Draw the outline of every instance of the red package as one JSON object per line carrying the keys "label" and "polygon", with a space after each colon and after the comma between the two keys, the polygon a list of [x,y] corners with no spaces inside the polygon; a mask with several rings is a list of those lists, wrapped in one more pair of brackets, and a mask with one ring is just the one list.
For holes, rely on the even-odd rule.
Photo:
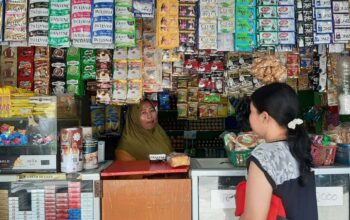
{"label": "red package", "polygon": [[17,86],[20,88],[26,89],[32,91],[33,91],[34,73],[34,47],[19,47],[18,50],[18,63],[17,82]]}

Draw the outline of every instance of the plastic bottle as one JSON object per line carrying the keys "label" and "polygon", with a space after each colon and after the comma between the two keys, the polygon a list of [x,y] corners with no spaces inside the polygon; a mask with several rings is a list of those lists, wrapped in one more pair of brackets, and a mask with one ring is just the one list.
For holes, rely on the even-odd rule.
{"label": "plastic bottle", "polygon": [[338,78],[338,86],[337,84],[338,90],[339,110],[339,114],[342,115],[350,115],[350,57],[348,53],[343,53],[339,60],[338,60],[336,69]]}

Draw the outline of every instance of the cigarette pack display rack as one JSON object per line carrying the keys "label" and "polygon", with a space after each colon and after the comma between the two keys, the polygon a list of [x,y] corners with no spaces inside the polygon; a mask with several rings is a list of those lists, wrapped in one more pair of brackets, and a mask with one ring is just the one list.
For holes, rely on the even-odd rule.
{"label": "cigarette pack display rack", "polygon": [[3,174],[0,175],[0,197],[1,201],[0,210],[0,220],[31,219],[35,220],[56,219],[72,219],[101,220],[100,207],[101,192],[100,175],[101,171],[111,164],[111,161],[105,161],[96,169],[81,172],[73,174],[55,173]]}
{"label": "cigarette pack display rack", "polygon": [[11,104],[8,108],[8,114],[2,114],[0,118],[0,173],[44,172],[57,172],[57,98],[53,96],[30,97],[24,96],[11,97]]}
{"label": "cigarette pack display rack", "polygon": [[[193,158],[191,161],[191,168],[190,173],[192,181],[192,220],[206,220],[217,219],[215,220],[240,219],[234,216],[235,206],[234,198],[236,185],[245,178],[246,172],[246,168],[238,167],[234,167],[227,158]],[[341,166],[336,166],[332,167],[322,167],[314,169],[316,176],[316,186],[318,210],[318,216],[320,220],[346,220],[350,219],[349,207],[349,189],[350,167]]]}

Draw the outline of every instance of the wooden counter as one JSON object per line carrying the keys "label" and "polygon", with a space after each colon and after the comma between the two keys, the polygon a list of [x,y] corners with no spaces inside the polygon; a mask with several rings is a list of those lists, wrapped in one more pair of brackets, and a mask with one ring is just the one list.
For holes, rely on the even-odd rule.
{"label": "wooden counter", "polygon": [[[187,178],[183,179],[177,178],[168,179],[164,178],[152,179],[103,179],[103,186],[102,209],[102,220],[114,220],[118,219],[129,220],[191,220],[191,180]],[[171,174],[183,174],[188,172],[189,167],[172,168],[166,163],[151,163],[148,161],[135,161],[125,162],[117,161],[101,173],[102,178],[121,177],[131,175]]]}

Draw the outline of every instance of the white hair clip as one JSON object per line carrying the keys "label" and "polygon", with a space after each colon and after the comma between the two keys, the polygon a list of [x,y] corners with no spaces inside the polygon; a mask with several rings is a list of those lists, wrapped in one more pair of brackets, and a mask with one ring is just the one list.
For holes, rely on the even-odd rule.
{"label": "white hair clip", "polygon": [[300,125],[303,124],[303,120],[299,118],[296,118],[294,119],[287,124],[289,125],[287,125],[289,129],[290,129],[294,130],[296,127],[296,125]]}

